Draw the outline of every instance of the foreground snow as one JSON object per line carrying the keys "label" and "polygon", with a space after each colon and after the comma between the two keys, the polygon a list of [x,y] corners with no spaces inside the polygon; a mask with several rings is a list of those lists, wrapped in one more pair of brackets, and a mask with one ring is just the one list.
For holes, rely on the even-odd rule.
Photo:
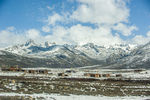
{"label": "foreground snow", "polygon": [[148,100],[150,99],[150,95],[149,97],[141,96],[130,96],[118,97],[120,96],[114,97],[100,96],[94,96],[80,95],[69,95],[69,96],[54,94],[25,94],[11,93],[0,93],[0,96],[29,96],[33,98],[37,98],[42,97],[43,99],[41,100]]}

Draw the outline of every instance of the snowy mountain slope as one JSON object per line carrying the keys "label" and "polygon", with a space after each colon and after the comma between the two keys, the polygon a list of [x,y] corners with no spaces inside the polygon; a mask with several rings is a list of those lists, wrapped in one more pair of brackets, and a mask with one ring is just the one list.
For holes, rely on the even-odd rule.
{"label": "snowy mountain slope", "polygon": [[[51,67],[79,67],[93,65],[99,65],[108,68],[137,68],[135,67],[141,68],[139,67],[149,68],[150,62],[150,43],[140,46],[136,46],[128,44],[118,44],[111,46],[102,46],[94,45],[93,43],[89,43],[81,46],[79,45],[70,45],[66,44],[64,45],[60,45],[53,43],[46,42],[41,44],[36,44],[32,39],[24,44],[21,44],[6,48],[0,51],[0,60],[2,56],[7,58],[6,60],[7,62],[7,59],[12,60],[7,56],[12,56],[14,57],[13,61],[15,62],[14,59],[18,59],[16,60],[21,62],[18,63],[23,63],[25,59],[28,59],[23,65],[37,67],[41,66],[46,67],[44,66]],[[32,65],[29,60],[30,59],[32,61]]]}
{"label": "snowy mountain slope", "polygon": [[52,43],[44,42],[46,43],[40,44],[36,44],[32,39],[24,44],[18,45],[4,49],[6,51],[20,55],[25,56],[35,57],[44,58],[49,58],[54,57],[58,55],[63,55],[69,57],[69,54],[68,56],[67,51],[69,51],[75,54],[80,55],[85,55],[93,59],[103,60],[109,57],[110,55],[115,54],[119,54],[123,52],[128,53],[133,49],[128,45],[118,45],[107,47],[94,45],[93,43],[89,43],[81,46],[77,45],[66,45],[68,44],[63,45],[59,45]]}
{"label": "snowy mountain slope", "polygon": [[90,57],[95,59],[104,60],[108,58],[113,55],[124,54],[122,53],[128,54],[135,48],[128,46],[130,45],[125,45],[119,44],[121,45],[117,44],[112,46],[107,47],[103,46],[99,46],[92,44],[94,43],[88,43],[90,44],[86,44],[82,46],[78,46],[74,49],[81,50],[79,51],[83,52]]}
{"label": "snowy mountain slope", "polygon": [[7,48],[0,52],[4,52],[7,54],[3,55],[0,55],[1,62],[0,60],[0,65],[19,65],[23,67],[53,67],[57,68],[59,67],[63,68],[70,67],[79,67],[89,65],[100,64],[100,61],[91,58],[87,56],[83,53],[77,50],[74,50],[73,46],[69,45],[55,45],[57,44],[44,45],[47,43],[41,44],[35,44],[33,40],[32,42],[31,40],[27,42],[27,43]]}
{"label": "snowy mountain slope", "polygon": [[19,65],[21,67],[33,67],[31,68],[40,67],[44,67],[59,68],[63,68],[76,67],[80,67],[89,65],[100,64],[100,62],[96,60],[88,58],[89,57],[83,56],[73,55],[72,53],[68,52],[69,56],[71,56],[71,58],[66,57],[62,55],[58,55],[52,58],[39,58],[23,56],[12,53],[5,51],[0,51],[0,52],[4,52],[2,53],[4,54],[0,55],[0,66],[7,65],[5,66],[10,66]]}
{"label": "snowy mountain slope", "polygon": [[4,49],[6,51],[20,55],[25,56],[32,57],[45,58],[49,58],[54,57],[60,55],[68,56],[69,57],[67,53],[68,52],[70,51],[71,52],[75,54],[78,53],[76,54],[80,54],[80,52],[78,52],[75,50],[73,50],[71,45],[57,45],[54,43],[50,43],[46,42],[42,44],[37,44],[32,40],[29,41],[24,44],[19,45],[15,45],[15,46]]}
{"label": "snowy mountain slope", "polygon": [[150,42],[144,45],[139,46],[133,50],[127,55],[119,59],[117,59],[113,61],[112,60],[110,65],[109,63],[109,67],[114,68],[118,68],[116,67],[121,68],[150,68]]}

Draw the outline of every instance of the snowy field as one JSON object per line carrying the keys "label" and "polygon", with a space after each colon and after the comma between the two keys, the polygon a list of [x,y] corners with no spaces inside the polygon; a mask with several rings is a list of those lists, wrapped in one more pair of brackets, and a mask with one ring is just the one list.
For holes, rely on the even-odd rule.
{"label": "snowy field", "polygon": [[[150,100],[150,95],[149,97],[141,96],[126,96],[122,97],[118,96],[116,97],[100,96],[95,96],[79,95],[71,95],[67,96],[55,94],[49,94],[51,95],[45,94],[25,94],[9,93],[0,93],[0,96],[11,96],[9,97],[15,96],[19,96],[23,97],[22,96],[26,97],[30,97],[31,99],[32,100],[34,98],[36,100]],[[41,99],[38,99],[39,98]]]}
{"label": "snowy field", "polygon": [[[49,71],[48,74],[31,74],[22,72],[0,71],[0,100],[1,100],[1,97],[26,97],[31,99],[24,99],[27,100],[79,100],[150,100],[150,70],[144,70],[137,72],[136,73],[134,69],[127,70],[129,69],[116,70],[108,69],[97,69],[93,70],[89,69],[46,69]],[[90,77],[84,76],[85,73],[106,74],[110,74],[110,77]],[[58,76],[58,73],[64,73],[69,75],[67,76]],[[76,72],[67,73],[68,70],[73,70]],[[121,77],[116,77],[117,74],[121,74]],[[12,100],[16,100],[17,99],[12,99]]]}

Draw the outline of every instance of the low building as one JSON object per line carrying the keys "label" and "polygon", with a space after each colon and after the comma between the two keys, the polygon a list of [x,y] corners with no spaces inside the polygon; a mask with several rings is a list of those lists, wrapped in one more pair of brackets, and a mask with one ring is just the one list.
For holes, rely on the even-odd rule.
{"label": "low building", "polygon": [[60,77],[64,77],[69,75],[68,74],[62,73],[58,73],[59,78]]}
{"label": "low building", "polygon": [[85,73],[84,76],[89,77],[93,77],[97,78],[101,77],[101,74],[97,74],[96,72],[96,74],[92,73]]}
{"label": "low building", "polygon": [[122,74],[116,74],[116,77],[122,77]]}
{"label": "low building", "polygon": [[10,71],[9,68],[1,68],[1,71]]}
{"label": "low building", "polygon": [[89,77],[90,77],[90,73],[84,73],[84,76]]}
{"label": "low building", "polygon": [[103,77],[110,77],[110,74],[102,74]]}
{"label": "low building", "polygon": [[18,72],[23,72],[33,74],[48,74],[48,70],[42,69],[24,69],[17,67],[12,67],[8,68],[1,68],[1,71],[5,71]]}
{"label": "low building", "polygon": [[66,73],[76,73],[76,71],[72,70],[66,70]]}
{"label": "low building", "polygon": [[10,71],[17,72],[21,71],[21,68],[17,67],[10,67],[10,69],[9,67]]}
{"label": "low building", "polygon": [[33,74],[48,74],[48,70],[38,70],[34,69],[31,69],[27,70],[22,70],[22,71]]}
{"label": "low building", "polygon": [[1,68],[1,71],[10,71],[17,72],[21,71],[21,68],[10,66],[12,67],[5,68],[7,67]]}
{"label": "low building", "polygon": [[36,72],[36,70],[28,70],[27,72],[31,74],[35,74]]}
{"label": "low building", "polygon": [[135,73],[139,73],[143,71],[142,69],[135,69],[134,71]]}
{"label": "low building", "polygon": [[41,74],[48,74],[48,70],[38,70],[38,73]]}

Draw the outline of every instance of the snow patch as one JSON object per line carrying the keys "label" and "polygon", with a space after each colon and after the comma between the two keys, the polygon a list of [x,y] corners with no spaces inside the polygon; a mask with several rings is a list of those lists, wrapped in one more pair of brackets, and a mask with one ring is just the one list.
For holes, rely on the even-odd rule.
{"label": "snow patch", "polygon": [[45,99],[43,100],[148,100],[150,97],[150,96],[145,97],[147,96],[125,96],[121,97],[119,96],[115,97],[101,96],[94,96],[80,95],[68,95],[68,96],[56,94],[43,94],[45,93],[41,94],[25,94],[11,93],[0,93],[0,96],[26,96],[24,97],[29,96],[33,98],[37,98],[42,97]]}

